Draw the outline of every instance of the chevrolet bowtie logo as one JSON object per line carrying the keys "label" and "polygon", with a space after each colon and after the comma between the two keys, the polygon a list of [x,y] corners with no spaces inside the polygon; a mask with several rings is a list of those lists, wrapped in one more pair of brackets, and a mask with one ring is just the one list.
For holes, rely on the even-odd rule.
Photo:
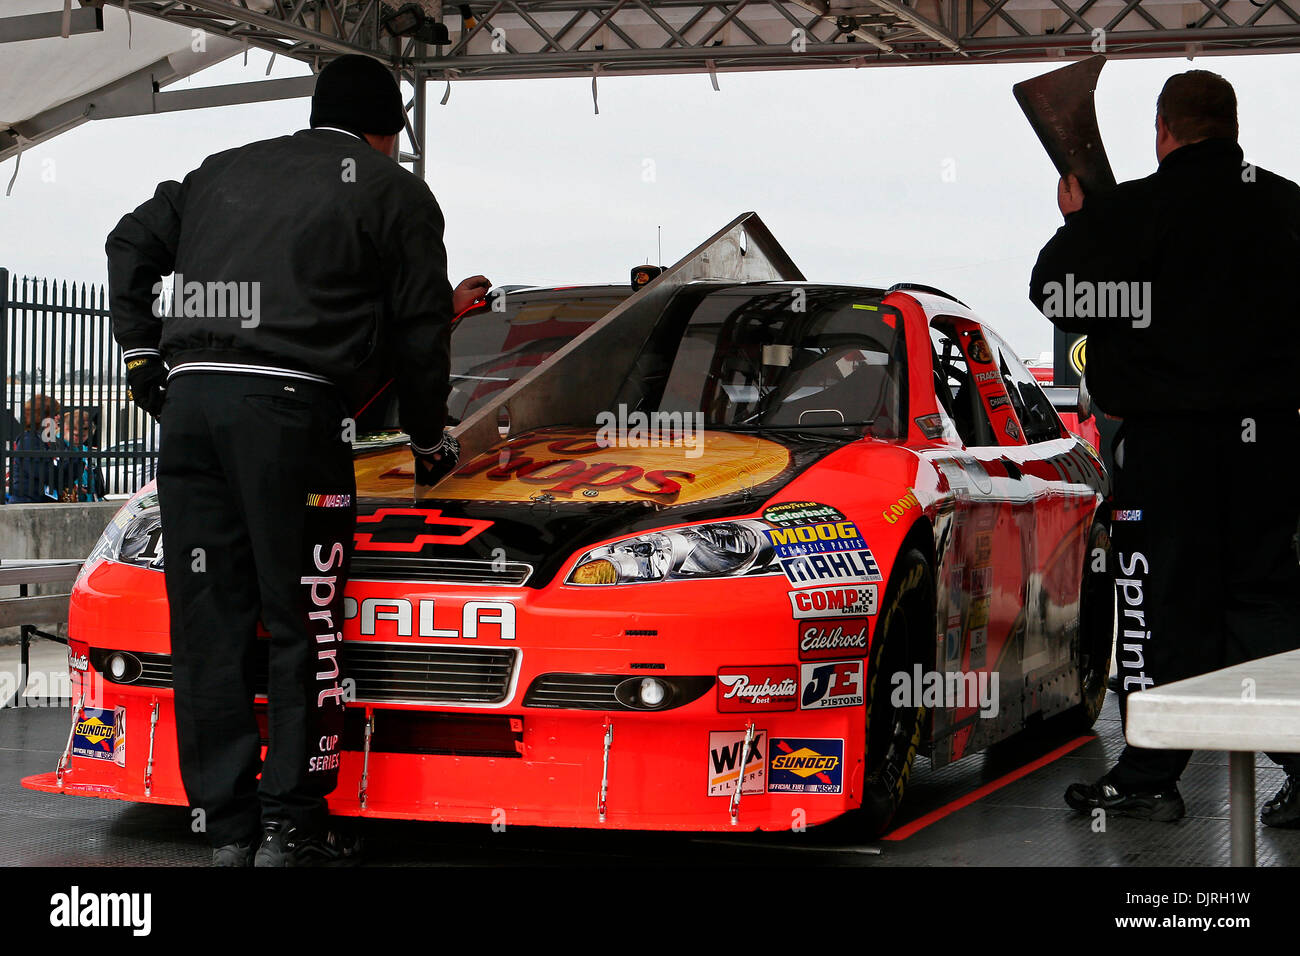
{"label": "chevrolet bowtie logo", "polygon": [[[380,508],[371,515],[357,517],[357,525],[375,525],[373,531],[357,531],[354,535],[355,551],[418,552],[427,544],[463,545],[493,525],[493,521],[443,516],[440,509]],[[386,540],[374,541],[374,533],[381,533]],[[439,533],[429,529],[448,529]],[[455,528],[456,533],[447,533]]]}

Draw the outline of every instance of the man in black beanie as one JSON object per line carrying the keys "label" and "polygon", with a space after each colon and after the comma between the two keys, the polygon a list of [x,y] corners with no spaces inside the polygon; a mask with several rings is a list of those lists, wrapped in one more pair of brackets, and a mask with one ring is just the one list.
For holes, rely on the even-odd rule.
{"label": "man in black beanie", "polygon": [[[476,275],[452,290],[447,278],[443,215],[427,185],[390,158],[405,120],[400,89],[386,66],[367,56],[345,55],[328,64],[317,79],[308,130],[214,154],[181,182],[163,182],[152,198],[122,219],[107,240],[112,323],[123,352],[133,400],[163,426],[158,483],[166,561],[178,744],[183,782],[213,847],[216,865],[337,865],[357,862],[360,841],[331,830],[326,799],[337,783],[344,710],[350,687],[339,667],[343,606],[355,518],[354,418],[376,382],[395,381],[402,428],[410,435],[418,483],[434,484],[455,467],[460,449],[445,427],[451,317],[486,295],[488,280]],[[268,746],[264,762],[253,705],[258,620],[269,633]],[[163,315],[161,276],[176,273],[172,307]]]}

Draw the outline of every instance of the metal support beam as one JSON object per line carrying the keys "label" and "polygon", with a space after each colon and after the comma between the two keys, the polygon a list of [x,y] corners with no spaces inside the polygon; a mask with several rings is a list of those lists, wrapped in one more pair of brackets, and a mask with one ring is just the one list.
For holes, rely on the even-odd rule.
{"label": "metal support beam", "polygon": [[65,14],[57,11],[0,18],[0,43],[17,42],[36,39],[64,37],[77,34],[103,32],[103,11],[98,8],[79,8],[68,12],[65,31]]}

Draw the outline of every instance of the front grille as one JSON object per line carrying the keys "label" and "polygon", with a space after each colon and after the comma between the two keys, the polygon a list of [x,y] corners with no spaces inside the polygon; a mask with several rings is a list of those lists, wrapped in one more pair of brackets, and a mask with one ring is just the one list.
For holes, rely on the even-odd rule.
{"label": "front grille", "polygon": [[344,675],[357,681],[357,701],[377,703],[500,703],[506,701],[517,654],[514,648],[432,647],[423,645],[368,642],[355,642],[343,644]]}
{"label": "front grille", "polygon": [[[660,711],[681,707],[698,699],[713,688],[715,680],[712,676],[688,676],[670,677],[654,675],[654,679],[664,685],[667,694],[659,706],[647,707],[638,703],[635,696],[635,686],[646,675],[609,674],[549,673],[533,679],[522,704],[527,707],[594,710],[643,711]],[[623,684],[628,685],[621,694],[616,691]]]}
{"label": "front grille", "polygon": [[350,567],[351,579],[417,581],[434,583],[521,586],[532,576],[533,566],[522,562],[466,559],[430,558],[391,556],[382,557],[354,553]]}
{"label": "front grille", "polygon": [[524,701],[524,705],[534,707],[619,710],[624,709],[615,695],[615,689],[619,684],[628,679],[628,675],[554,674],[549,674],[537,678],[530,687]]}
{"label": "front grille", "polygon": [[[355,681],[356,701],[366,703],[434,704],[499,704],[507,700],[519,652],[514,648],[454,647],[372,642],[344,642],[341,654],[344,677]],[[141,674],[131,685],[164,688],[173,686],[173,669],[170,655],[128,652],[141,662]],[[255,673],[255,691],[265,696],[267,688],[267,662],[265,654],[258,654]],[[112,650],[93,649],[90,658],[97,670],[105,674],[104,663]]]}

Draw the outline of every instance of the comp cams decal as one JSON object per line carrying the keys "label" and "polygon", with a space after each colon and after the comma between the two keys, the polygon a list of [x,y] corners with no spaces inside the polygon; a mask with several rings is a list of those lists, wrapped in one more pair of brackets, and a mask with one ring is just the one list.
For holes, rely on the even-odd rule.
{"label": "comp cams decal", "polygon": [[842,617],[875,616],[878,606],[878,585],[871,584],[851,587],[820,588],[787,592],[792,606],[792,615],[795,620]]}
{"label": "comp cams decal", "polygon": [[864,660],[858,660],[821,662],[801,665],[801,691],[800,708],[804,710],[823,709],[856,706],[864,704]]}
{"label": "comp cams decal", "polygon": [[843,789],[844,739],[808,738],[787,738],[774,738],[770,749],[768,791],[774,793],[806,793],[839,794]]}
{"label": "comp cams decal", "polygon": [[717,707],[720,712],[727,713],[754,711],[778,711],[794,709],[798,688],[794,665],[760,666],[725,667],[718,670],[717,685]]}
{"label": "comp cams decal", "polygon": [[[722,731],[709,733],[708,797],[734,795],[737,780],[741,775],[741,753],[746,735],[745,731]],[[743,762],[743,775],[742,794],[762,793],[766,791],[767,771],[767,731],[757,729]]]}

